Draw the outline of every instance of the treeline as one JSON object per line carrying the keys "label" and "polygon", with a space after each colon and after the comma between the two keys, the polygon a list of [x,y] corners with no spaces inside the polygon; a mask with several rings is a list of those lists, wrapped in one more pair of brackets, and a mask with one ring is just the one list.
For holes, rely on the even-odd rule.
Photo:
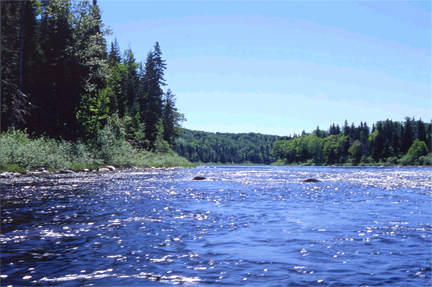
{"label": "treeline", "polygon": [[180,136],[176,141],[173,149],[181,156],[186,158],[191,161],[197,163],[202,163],[243,164],[247,163],[252,164],[270,164],[275,161],[275,157],[271,154],[273,143],[282,138],[278,136],[266,135],[254,133],[243,133],[239,134],[225,133],[214,133],[199,131],[194,131],[186,129],[181,129]]}
{"label": "treeline", "polygon": [[143,63],[137,62],[131,49],[127,49],[122,53],[116,40],[108,50],[105,38],[110,32],[101,21],[101,12],[96,0],[91,1],[50,0],[52,1],[1,1],[1,56],[2,60],[1,71],[1,130],[5,131],[11,128],[25,130],[36,137],[42,135],[57,139],[76,141],[78,139],[90,140],[109,123],[119,123],[120,137],[123,137],[136,147],[147,150],[158,148],[166,149],[172,144],[177,136],[180,125],[184,118],[175,106],[175,96],[168,88],[165,93],[163,88],[167,85],[164,76],[166,64],[158,41],[154,46]]}
{"label": "treeline", "polygon": [[274,143],[272,152],[281,164],[314,164],[318,165],[349,164],[388,164],[393,165],[397,164],[412,165],[432,165],[431,145],[432,137],[431,132],[432,124],[406,117],[403,122],[389,120],[379,121],[370,128],[366,123],[361,122],[359,126],[345,122],[342,128],[334,124],[326,131],[317,129],[311,133],[304,133],[288,137]]}

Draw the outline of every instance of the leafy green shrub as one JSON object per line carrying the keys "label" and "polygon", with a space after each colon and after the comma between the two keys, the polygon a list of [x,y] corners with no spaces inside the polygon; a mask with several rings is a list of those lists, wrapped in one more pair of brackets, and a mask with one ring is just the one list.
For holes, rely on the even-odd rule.
{"label": "leafy green shrub", "polygon": [[404,165],[430,165],[430,156],[427,156],[428,152],[428,150],[427,146],[424,142],[417,139],[415,139],[407,154],[400,159],[399,162]]}
{"label": "leafy green shrub", "polygon": [[155,145],[154,149],[156,153],[167,153],[170,149],[169,143],[166,141],[160,138],[158,138],[155,143]]}
{"label": "leafy green shrub", "polygon": [[25,168],[46,167],[50,166],[55,167],[63,167],[67,166],[67,159],[64,155],[64,146],[55,140],[40,137],[36,139],[30,139],[28,134],[23,131],[15,130],[10,130],[7,132],[2,134],[1,143],[1,160],[2,164],[17,164],[17,165]]}
{"label": "leafy green shrub", "polygon": [[361,158],[361,163],[364,165],[373,165],[374,163],[374,161],[372,157],[371,156],[367,157],[363,156]]}
{"label": "leafy green shrub", "polygon": [[105,163],[106,164],[112,164],[123,165],[128,164],[135,154],[136,153],[132,146],[126,139],[126,126],[124,121],[116,116],[110,118],[104,128],[98,131],[95,139],[93,143],[93,146],[95,150],[96,159],[95,162],[99,164]]}
{"label": "leafy green shrub", "polygon": [[407,155],[415,159],[417,159],[422,156],[424,156],[428,154],[428,148],[425,142],[417,139],[415,139],[412,145],[408,151]]}
{"label": "leafy green shrub", "polygon": [[386,164],[389,165],[394,165],[398,164],[399,161],[397,157],[389,157],[388,159],[387,157]]}
{"label": "leafy green shrub", "polygon": [[40,167],[58,169],[68,168],[73,170],[96,169],[102,165],[133,166],[131,165],[142,166],[166,167],[179,166],[194,166],[184,158],[179,156],[170,149],[166,142],[162,141],[157,148],[157,152],[139,151],[135,148],[126,139],[124,122],[116,117],[112,117],[103,129],[98,131],[95,138],[90,144],[86,144],[80,141],[75,142],[59,141],[47,138],[42,136],[37,138],[32,139],[25,131],[16,130],[12,130],[2,133],[0,150],[1,158],[0,162],[3,170],[23,172],[27,169],[32,169]]}
{"label": "leafy green shrub", "polygon": [[399,161],[400,164],[405,165],[415,165],[416,161],[417,160],[413,157],[408,155],[406,155],[402,157]]}
{"label": "leafy green shrub", "polygon": [[430,153],[426,156],[423,156],[419,157],[418,162],[419,165],[432,165],[432,153]]}
{"label": "leafy green shrub", "polygon": [[1,166],[0,171],[3,172],[3,171],[14,172],[25,173],[26,171],[25,169],[21,167],[16,164],[1,164]]}

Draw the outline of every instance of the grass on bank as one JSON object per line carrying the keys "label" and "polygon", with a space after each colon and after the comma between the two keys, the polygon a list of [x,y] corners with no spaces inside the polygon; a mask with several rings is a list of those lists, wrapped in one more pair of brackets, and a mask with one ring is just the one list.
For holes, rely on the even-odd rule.
{"label": "grass on bank", "polygon": [[136,149],[120,134],[116,133],[115,129],[109,125],[101,131],[100,130],[92,143],[85,143],[80,141],[74,142],[70,142],[62,140],[56,140],[42,136],[36,138],[32,138],[24,131],[16,130],[12,130],[2,133],[1,137],[0,154],[1,171],[23,172],[40,168],[44,168],[53,170],[58,169],[69,169],[77,171],[86,169],[96,169],[103,166],[110,165],[119,167],[124,166],[159,167],[172,167],[176,166],[189,167],[195,166],[186,159],[179,156],[170,149],[165,147],[162,151],[151,152]]}

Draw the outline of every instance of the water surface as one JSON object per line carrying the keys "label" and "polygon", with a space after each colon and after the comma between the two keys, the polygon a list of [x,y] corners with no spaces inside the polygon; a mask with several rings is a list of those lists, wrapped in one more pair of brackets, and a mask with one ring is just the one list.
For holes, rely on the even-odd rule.
{"label": "water surface", "polygon": [[[363,168],[235,166],[214,166],[191,169],[156,170],[121,173],[21,179],[16,181],[2,181],[1,286],[161,286],[177,284],[200,286],[210,285],[285,286],[431,286],[431,210],[432,168]],[[311,177],[321,179],[319,183],[304,183],[300,180]],[[190,180],[197,175],[207,177],[203,182]]]}

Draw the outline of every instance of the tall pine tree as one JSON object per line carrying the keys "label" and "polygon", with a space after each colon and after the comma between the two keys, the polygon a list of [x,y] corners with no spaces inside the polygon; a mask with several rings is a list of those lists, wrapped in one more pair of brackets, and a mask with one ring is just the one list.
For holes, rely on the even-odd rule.
{"label": "tall pine tree", "polygon": [[[53,0],[46,3],[41,20],[41,46],[44,56],[41,64],[39,77],[35,84],[34,102],[37,107],[31,118],[33,125],[29,126],[30,130],[39,134],[44,133],[53,137],[61,137],[67,139],[74,139],[82,134],[81,123],[87,119],[77,119],[77,112],[80,106],[84,106],[95,97],[100,97],[99,90],[105,87],[105,80],[108,75],[108,70],[105,40],[103,38],[109,31],[104,28],[101,20],[99,8],[94,1],[92,6],[88,0],[74,2],[63,0]],[[88,109],[90,115],[94,112]]]}
{"label": "tall pine tree", "polygon": [[142,80],[143,84],[143,96],[139,99],[141,118],[144,122],[145,126],[145,134],[148,141],[148,148],[153,149],[158,136],[162,136],[160,132],[162,124],[161,120],[162,118],[162,110],[163,106],[162,102],[163,92],[162,86],[166,85],[164,77],[164,71],[166,68],[165,60],[162,59],[162,54],[159,43],[156,42],[153,53],[151,50],[148,54],[144,69],[145,72]]}
{"label": "tall pine tree", "polygon": [[173,145],[176,139],[179,135],[181,124],[185,119],[183,114],[179,113],[177,108],[175,106],[176,99],[175,96],[169,88],[164,95],[163,104],[163,116],[162,120],[163,126],[163,139],[171,145]]}

